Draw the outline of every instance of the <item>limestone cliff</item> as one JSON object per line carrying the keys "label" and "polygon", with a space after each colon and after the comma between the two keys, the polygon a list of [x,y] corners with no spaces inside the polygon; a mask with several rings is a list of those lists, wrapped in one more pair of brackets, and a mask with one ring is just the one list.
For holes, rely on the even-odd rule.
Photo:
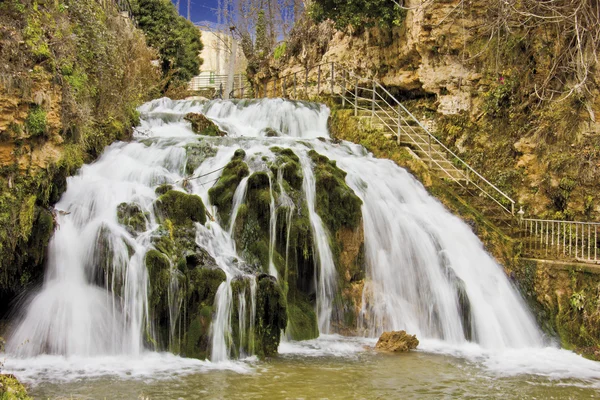
{"label": "limestone cliff", "polygon": [[256,78],[261,82],[295,72],[303,74],[306,68],[324,62],[335,62],[366,78],[375,77],[401,101],[443,141],[491,181],[523,205],[528,215],[561,219],[599,219],[600,205],[597,196],[600,156],[597,150],[600,143],[600,125],[595,117],[600,112],[599,79],[598,70],[591,68],[584,90],[575,90],[561,101],[547,100],[541,88],[551,81],[557,99],[577,86],[577,78],[571,75],[557,76],[553,71],[553,54],[563,54],[560,40],[554,40],[556,33],[537,26],[526,29],[518,25],[508,32],[498,25],[498,11],[492,4],[482,1],[463,2],[459,0],[428,2],[410,0],[403,3],[409,8],[402,25],[389,28],[349,28],[338,32],[330,20],[316,25],[306,18],[297,25],[289,41],[286,54],[261,71]]}

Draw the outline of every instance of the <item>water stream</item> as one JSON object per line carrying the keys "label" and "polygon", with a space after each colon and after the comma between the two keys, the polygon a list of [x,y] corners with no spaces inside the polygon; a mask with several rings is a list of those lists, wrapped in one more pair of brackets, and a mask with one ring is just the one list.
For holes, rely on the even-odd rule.
{"label": "water stream", "polygon": [[[68,189],[57,205],[59,226],[50,244],[44,285],[21,305],[8,339],[5,369],[33,386],[33,393],[40,396],[97,395],[108,389],[116,399],[147,395],[153,398],[206,396],[252,398],[252,392],[278,397],[317,396],[326,385],[330,398],[404,396],[543,396],[555,389],[558,396],[593,395],[600,375],[600,365],[559,349],[538,328],[523,300],[471,229],[432,198],[415,178],[389,160],[376,159],[357,144],[329,142],[327,129],[328,109],[320,105],[279,100],[267,100],[238,103],[223,101],[207,103],[158,99],[141,107],[142,121],[133,141],[111,144],[97,161],[84,167],[68,181]],[[241,336],[253,334],[256,309],[256,275],[249,272],[233,238],[238,214],[247,197],[248,177],[244,177],[233,194],[231,221],[219,221],[216,208],[211,204],[208,191],[238,148],[243,148],[250,172],[269,172],[269,273],[286,281],[290,242],[284,242],[285,275],[278,276],[273,259],[278,239],[278,218],[290,221],[295,208],[282,183],[281,171],[271,173],[263,160],[275,158],[272,146],[292,149],[299,157],[303,175],[302,190],[306,199],[315,252],[314,296],[320,339],[302,342],[284,341],[280,346],[281,358],[268,363],[258,362],[252,349],[239,348],[240,360],[230,359],[233,300],[239,303],[237,322]],[[152,320],[149,298],[149,277],[143,258],[153,246],[151,236],[160,227],[155,210],[156,187],[165,183],[200,196],[214,220],[195,225],[197,244],[207,251],[227,277],[217,290],[211,329],[211,360],[194,360],[152,351],[147,337]],[[331,335],[338,275],[331,246],[332,235],[316,212],[315,176],[309,150],[326,156],[347,173],[346,182],[362,201],[366,278],[356,330],[362,337],[349,338]],[[217,151],[204,159],[192,174],[205,178],[186,180],[186,146],[199,140],[182,117],[189,112],[204,113],[229,133],[224,138],[205,138]],[[374,339],[385,330],[401,329],[417,335],[421,342],[419,351],[401,359],[373,352]],[[186,327],[181,325],[186,313],[176,268],[172,266],[169,289],[169,343],[179,343]],[[147,216],[144,232],[134,234],[118,223],[116,211],[120,203],[138,203]],[[231,283],[236,279],[249,279],[248,291],[234,299]],[[280,137],[265,137],[265,128],[276,129]],[[283,217],[277,213],[280,206],[287,210]],[[202,373],[202,381],[193,378]]]}

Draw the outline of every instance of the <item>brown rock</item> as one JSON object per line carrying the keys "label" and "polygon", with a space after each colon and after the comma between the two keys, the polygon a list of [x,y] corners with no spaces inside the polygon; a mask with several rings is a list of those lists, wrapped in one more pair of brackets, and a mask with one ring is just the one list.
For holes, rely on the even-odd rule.
{"label": "brown rock", "polygon": [[376,345],[376,349],[394,352],[407,352],[414,349],[418,346],[419,342],[415,335],[411,335],[407,334],[404,330],[400,331],[394,331],[384,332],[380,337]]}
{"label": "brown rock", "polygon": [[197,113],[187,113],[184,118],[185,120],[190,122],[192,129],[196,134],[210,136],[225,136],[224,132],[220,130],[218,126],[204,115]]}

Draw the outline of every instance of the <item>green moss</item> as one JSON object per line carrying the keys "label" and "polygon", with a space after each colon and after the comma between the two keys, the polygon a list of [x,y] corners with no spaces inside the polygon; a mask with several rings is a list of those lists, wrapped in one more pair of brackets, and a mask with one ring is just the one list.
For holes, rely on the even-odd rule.
{"label": "green moss", "polygon": [[13,375],[5,374],[0,374],[0,400],[27,400],[31,399],[27,394],[25,388]]}
{"label": "green moss", "polygon": [[278,173],[283,173],[283,178],[289,185],[290,189],[301,190],[303,181],[303,175],[301,166],[298,157],[291,149],[287,148],[283,149],[278,147],[271,147],[270,150],[278,156],[271,165],[271,170],[276,177]]}
{"label": "green moss", "polygon": [[268,275],[259,275],[258,281],[257,294],[256,323],[256,354],[261,358],[270,357],[276,355],[280,340],[281,331],[285,329],[287,324],[287,309],[285,299],[281,289],[274,278]]}
{"label": "green moss", "polygon": [[168,191],[173,190],[173,186],[169,184],[164,184],[160,185],[155,189],[155,193],[160,196],[167,193]]}
{"label": "green moss", "polygon": [[189,284],[188,293],[193,298],[189,305],[197,303],[203,306],[212,306],[218,289],[221,284],[226,281],[226,275],[224,271],[218,268],[196,268],[189,272]]}
{"label": "green moss", "polygon": [[[234,357],[238,357],[243,354],[253,354],[255,343],[255,331],[250,329],[250,320],[252,316],[251,307],[252,298],[251,297],[251,281],[252,277],[237,277],[231,282],[232,298],[231,333],[232,352]],[[242,313],[241,304],[242,300],[245,304],[243,317],[246,324],[244,332],[240,332],[240,313]]]}
{"label": "green moss", "polygon": [[182,350],[184,356],[203,359],[209,357],[210,353],[210,326],[214,310],[214,304],[215,296],[220,285],[226,281],[226,275],[223,270],[216,268],[194,268],[187,271],[188,283],[185,300],[187,307],[187,319],[186,324],[188,328],[184,336]]}
{"label": "green moss", "polygon": [[51,56],[50,48],[45,39],[41,20],[43,16],[41,12],[34,10],[27,19],[27,24],[24,30],[25,43],[33,56],[39,61],[45,60]]}
{"label": "green moss", "polygon": [[170,263],[167,257],[158,251],[152,249],[147,252],[145,258],[145,264],[148,272],[150,287],[149,304],[157,313],[164,312],[168,306],[168,289],[171,278]]}
{"label": "green moss", "polygon": [[219,216],[223,224],[227,226],[229,223],[234,194],[237,187],[243,178],[249,175],[249,169],[247,165],[243,160],[245,156],[245,152],[239,148],[235,153],[233,158],[225,167],[218,181],[209,191],[209,196],[211,203],[217,207]]}
{"label": "green moss", "polygon": [[290,336],[292,340],[308,340],[316,338],[319,336],[318,326],[316,314],[313,307],[305,296],[299,295],[292,299],[288,299],[288,321],[287,332]]}
{"label": "green moss", "polygon": [[26,130],[31,137],[41,137],[46,136],[47,132],[47,126],[46,113],[41,106],[34,105],[31,108],[27,117],[25,121],[25,126]]}
{"label": "green moss", "polygon": [[159,197],[156,203],[157,211],[163,220],[167,218],[177,224],[184,225],[193,222],[198,222],[202,224],[206,223],[206,210],[201,198],[196,195],[190,195],[179,191],[171,190]]}
{"label": "green moss", "polygon": [[347,185],[345,181],[346,173],[337,167],[336,163],[321,155],[312,149],[309,154],[314,164],[314,171],[316,183],[316,211],[332,234],[336,232],[342,227],[353,228],[358,227],[362,219],[362,212],[361,210],[362,202]]}
{"label": "green moss", "polygon": [[118,221],[121,225],[125,226],[128,232],[134,235],[137,233],[145,231],[148,218],[148,213],[143,211],[140,205],[136,203],[121,203],[117,208],[117,215]]}
{"label": "green moss", "polygon": [[210,136],[223,136],[226,134],[220,130],[218,126],[204,115],[196,113],[187,113],[184,118],[186,121],[190,122],[193,132],[199,135]]}

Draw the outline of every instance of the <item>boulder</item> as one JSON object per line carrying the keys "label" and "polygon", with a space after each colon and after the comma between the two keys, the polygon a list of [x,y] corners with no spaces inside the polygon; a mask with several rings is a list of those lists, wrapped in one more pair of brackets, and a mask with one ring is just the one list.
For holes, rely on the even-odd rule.
{"label": "boulder", "polygon": [[201,135],[212,136],[225,136],[225,132],[224,132],[213,122],[205,116],[201,114],[197,113],[187,113],[184,118],[187,121],[191,123],[191,127],[194,133]]}
{"label": "boulder", "polygon": [[418,346],[419,342],[415,335],[411,335],[407,334],[404,330],[400,331],[392,331],[384,332],[380,337],[376,345],[376,349],[387,351],[396,352],[407,352],[414,349]]}

